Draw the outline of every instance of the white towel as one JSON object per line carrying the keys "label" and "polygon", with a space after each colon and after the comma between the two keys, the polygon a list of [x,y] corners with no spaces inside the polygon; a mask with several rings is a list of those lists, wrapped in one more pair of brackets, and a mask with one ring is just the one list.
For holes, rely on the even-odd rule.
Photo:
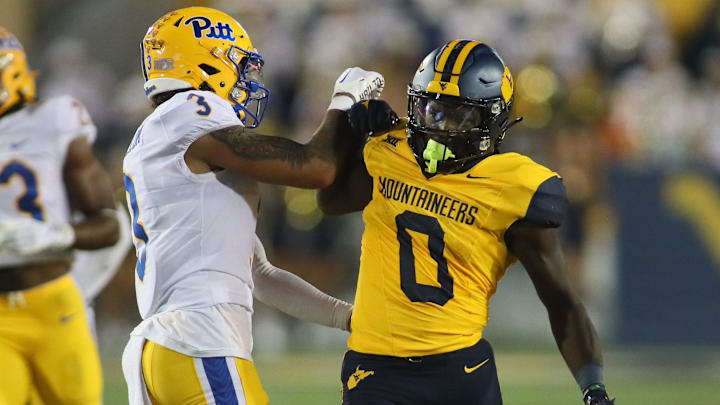
{"label": "white towel", "polygon": [[128,388],[128,393],[129,405],[152,405],[147,392],[142,370],[142,354],[145,342],[145,338],[141,336],[131,335],[130,339],[124,350],[122,358],[122,366],[123,372]]}

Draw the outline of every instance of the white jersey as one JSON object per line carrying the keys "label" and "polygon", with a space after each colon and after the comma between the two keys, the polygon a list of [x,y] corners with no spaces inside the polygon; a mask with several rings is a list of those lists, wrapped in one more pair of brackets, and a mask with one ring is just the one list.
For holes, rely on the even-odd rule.
{"label": "white jersey", "polygon": [[[67,149],[70,143],[78,137],[84,137],[92,144],[96,135],[96,130],[84,106],[76,100],[68,96],[62,96],[30,104],[19,110],[0,118],[0,219],[9,219],[28,216],[41,221],[59,221],[68,223],[70,219],[69,205],[63,175]],[[0,252],[0,267],[6,267],[52,260],[71,258],[71,249],[63,252],[43,253],[31,256],[21,256]]]}
{"label": "white jersey", "polygon": [[180,310],[191,311],[221,304],[233,304],[252,312],[252,282],[251,269],[259,195],[258,184],[227,171],[215,173],[195,174],[187,167],[184,157],[188,147],[201,136],[224,127],[242,125],[230,104],[212,92],[202,91],[189,91],[177,94],[157,108],[142,124],[134,136],[123,163],[125,189],[131,216],[137,257],[135,283],[138,306],[143,319],[168,312]]}
{"label": "white jersey", "polygon": [[118,221],[119,231],[119,239],[114,245],[100,249],[92,250],[79,250],[75,252],[75,259],[71,267],[71,273],[88,306],[113,278],[127,255],[132,244],[130,224],[130,219],[124,206],[117,204],[115,212]]}

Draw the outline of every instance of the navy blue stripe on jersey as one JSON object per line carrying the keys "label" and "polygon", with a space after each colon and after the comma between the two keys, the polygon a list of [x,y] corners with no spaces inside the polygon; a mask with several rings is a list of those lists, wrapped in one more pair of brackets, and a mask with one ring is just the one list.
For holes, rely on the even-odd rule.
{"label": "navy blue stripe on jersey", "polygon": [[544,226],[553,227],[559,227],[564,218],[567,202],[566,191],[562,179],[557,176],[553,176],[542,183],[538,188],[532,198],[528,208],[524,219]]}
{"label": "navy blue stripe on jersey", "polygon": [[238,401],[231,376],[227,364],[225,357],[211,357],[202,359],[204,370],[212,390],[213,396],[217,405],[238,405]]}

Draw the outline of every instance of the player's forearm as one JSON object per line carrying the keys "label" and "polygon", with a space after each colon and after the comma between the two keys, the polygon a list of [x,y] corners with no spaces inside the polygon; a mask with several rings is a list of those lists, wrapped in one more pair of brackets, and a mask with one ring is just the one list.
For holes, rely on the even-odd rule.
{"label": "player's forearm", "polygon": [[372,179],[367,172],[362,161],[358,158],[355,167],[340,171],[334,182],[330,186],[320,190],[317,195],[318,204],[323,213],[327,215],[338,215],[362,210],[368,204],[372,197]]}
{"label": "player's forearm", "polygon": [[348,191],[346,176],[338,175],[334,183],[325,188],[318,191],[317,196],[318,207],[326,215],[340,215],[351,211],[345,209],[346,205],[344,201]]}
{"label": "player's forearm", "polygon": [[104,248],[114,245],[118,240],[120,234],[118,220],[112,209],[107,209],[96,215],[92,215],[86,218],[81,222],[72,225],[75,236],[75,240],[72,246],[74,248],[91,250]]}
{"label": "player's forearm", "polygon": [[344,330],[348,330],[350,317],[352,312],[352,305],[324,293],[294,274],[272,266],[268,261],[254,267],[253,278],[255,286],[254,296],[262,302],[269,305],[298,319]]}
{"label": "player's forearm", "polygon": [[591,364],[602,365],[603,361],[598,337],[594,327],[582,303],[575,297],[569,296],[551,303],[546,303],[552,331],[559,349],[573,375],[577,375],[581,368]]}
{"label": "player's forearm", "polygon": [[329,111],[325,119],[309,143],[301,144],[285,138],[262,135],[239,126],[231,127],[216,131],[211,134],[214,139],[222,143],[230,153],[215,153],[219,150],[210,146],[206,148],[204,159],[214,166],[226,168],[236,171],[262,182],[309,188],[319,188],[326,187],[334,181],[337,169],[338,147],[334,141],[338,135],[339,125],[342,121],[343,113],[338,111]]}
{"label": "player's forearm", "polygon": [[339,127],[337,133],[347,133],[351,136],[342,136],[337,139],[338,161],[338,167],[337,174],[332,184],[318,191],[317,198],[320,209],[327,215],[338,215],[361,210],[366,206],[372,196],[372,180],[366,170],[362,157],[366,137],[353,133],[350,122],[346,120],[338,123]]}

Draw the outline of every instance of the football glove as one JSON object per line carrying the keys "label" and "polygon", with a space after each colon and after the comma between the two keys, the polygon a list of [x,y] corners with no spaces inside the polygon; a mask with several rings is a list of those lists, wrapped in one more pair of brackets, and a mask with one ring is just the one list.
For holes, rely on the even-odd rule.
{"label": "football glove", "polygon": [[328,109],[337,109],[345,111],[349,110],[353,104],[362,101],[378,98],[382,92],[385,82],[383,76],[379,73],[372,71],[366,71],[357,67],[353,67],[345,70],[338,78],[335,83],[334,89],[330,104]]}
{"label": "football glove", "polygon": [[584,391],[583,401],[585,405],[614,405],[615,398],[610,399],[603,384],[593,384]]}
{"label": "football glove", "polygon": [[63,250],[71,246],[75,240],[75,233],[71,225],[61,222],[44,222],[28,218],[20,219],[8,219],[0,221],[0,250],[11,253],[22,255],[31,255],[47,251],[58,251]]}
{"label": "football glove", "polygon": [[399,123],[399,119],[397,115],[385,100],[371,100],[354,104],[348,112],[348,118],[354,134],[358,136],[365,137],[388,130]]}

